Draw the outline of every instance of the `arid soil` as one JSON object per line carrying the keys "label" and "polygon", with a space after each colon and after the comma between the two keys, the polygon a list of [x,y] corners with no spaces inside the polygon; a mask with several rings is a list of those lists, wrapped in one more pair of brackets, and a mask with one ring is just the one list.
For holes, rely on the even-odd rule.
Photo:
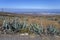
{"label": "arid soil", "polygon": [[4,35],[0,35],[0,40],[60,40],[60,37],[55,35],[56,36],[35,36],[25,35],[21,36],[23,35],[12,35],[2,34]]}

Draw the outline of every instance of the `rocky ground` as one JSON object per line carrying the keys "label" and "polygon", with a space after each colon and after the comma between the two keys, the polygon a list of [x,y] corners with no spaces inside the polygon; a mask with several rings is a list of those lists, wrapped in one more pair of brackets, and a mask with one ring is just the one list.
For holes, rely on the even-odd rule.
{"label": "rocky ground", "polygon": [[57,35],[53,36],[43,36],[45,35],[41,36],[43,37],[37,36],[30,35],[32,36],[26,35],[11,35],[5,34],[1,34],[0,36],[0,40],[60,40],[60,36],[55,36]]}

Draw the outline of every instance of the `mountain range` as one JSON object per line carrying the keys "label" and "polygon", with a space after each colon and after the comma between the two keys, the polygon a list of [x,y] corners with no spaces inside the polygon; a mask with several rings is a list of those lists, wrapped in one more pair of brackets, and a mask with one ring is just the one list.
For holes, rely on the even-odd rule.
{"label": "mountain range", "polygon": [[0,11],[3,12],[10,12],[20,14],[24,13],[22,14],[56,14],[60,15],[60,9],[19,9],[7,8],[0,8]]}

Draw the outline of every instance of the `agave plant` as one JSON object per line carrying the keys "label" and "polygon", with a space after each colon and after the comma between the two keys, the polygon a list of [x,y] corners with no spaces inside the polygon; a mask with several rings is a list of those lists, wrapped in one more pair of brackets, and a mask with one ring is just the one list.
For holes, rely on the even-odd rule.
{"label": "agave plant", "polygon": [[5,30],[6,34],[7,33],[12,31],[11,28],[10,22],[7,21],[9,20],[4,20],[3,22],[2,29]]}
{"label": "agave plant", "polygon": [[56,29],[53,25],[49,25],[47,29],[47,33],[53,35],[56,33]]}
{"label": "agave plant", "polygon": [[28,25],[26,21],[26,18],[23,19],[25,20],[21,23],[20,28],[21,26],[21,32],[25,32],[24,33],[28,31]]}
{"label": "agave plant", "polygon": [[16,31],[20,30],[20,23],[14,20],[11,25],[13,31],[14,30],[18,30]]}
{"label": "agave plant", "polygon": [[5,20],[3,22],[3,26],[2,27],[4,31],[5,29],[7,33],[8,30],[11,31],[19,30],[20,24],[20,23],[15,20],[11,23],[9,22],[11,21]]}
{"label": "agave plant", "polygon": [[30,27],[30,31],[36,34],[41,35],[41,34],[43,31],[42,27],[41,27],[37,24],[31,24]]}

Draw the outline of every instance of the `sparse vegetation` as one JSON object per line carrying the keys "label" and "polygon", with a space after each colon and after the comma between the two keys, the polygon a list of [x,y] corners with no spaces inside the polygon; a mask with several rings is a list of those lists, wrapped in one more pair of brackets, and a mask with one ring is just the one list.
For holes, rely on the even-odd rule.
{"label": "sparse vegetation", "polygon": [[[47,30],[47,33],[52,34],[50,33],[56,34],[60,34],[60,30],[57,29],[60,28],[59,26],[60,26],[57,22],[58,20],[57,21],[58,17],[56,20],[56,15],[54,19],[52,18],[54,20],[50,20],[50,18],[50,17],[40,16],[42,17],[38,16],[40,17],[36,16],[38,17],[32,16],[25,16],[25,14],[22,18],[22,16],[12,16],[8,15],[10,16],[5,16],[3,20],[2,21],[3,24],[0,24],[1,25],[2,25],[3,32],[5,29],[5,32],[9,33],[7,32],[11,33],[9,32],[14,33],[12,32],[17,33],[18,32],[19,33],[23,33],[36,34],[40,35],[45,33],[45,30]],[[49,27],[49,31],[46,29],[44,28],[46,28]],[[49,20],[47,19],[48,17],[49,19]],[[51,26],[52,23],[53,26]],[[50,16],[52,17],[54,16]],[[1,18],[0,20],[1,22]],[[49,25],[49,26],[48,27],[48,25]]]}

